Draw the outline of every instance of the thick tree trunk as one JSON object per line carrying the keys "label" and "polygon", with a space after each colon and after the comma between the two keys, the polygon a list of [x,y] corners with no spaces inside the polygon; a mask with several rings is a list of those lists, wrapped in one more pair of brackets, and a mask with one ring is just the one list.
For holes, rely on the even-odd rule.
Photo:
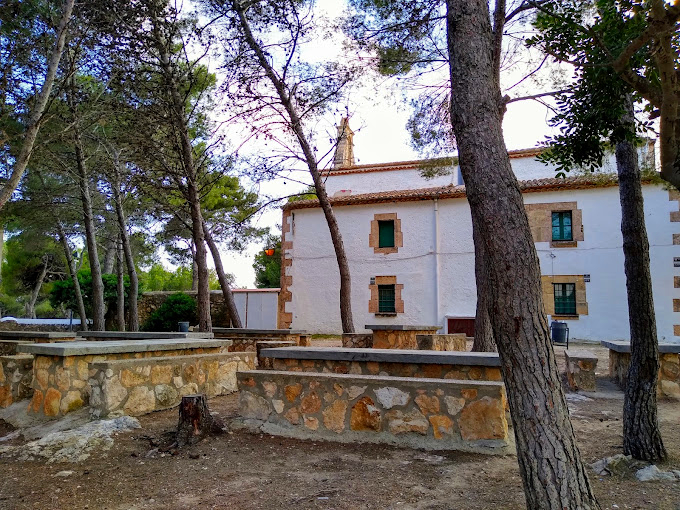
{"label": "thick tree trunk", "polygon": [[47,104],[64,48],[68,25],[74,5],[74,0],[64,0],[61,17],[57,28],[55,44],[49,56],[48,66],[43,84],[30,114],[20,151],[17,157],[9,179],[5,184],[0,192],[0,209],[5,205],[18,185],[27,167],[40,126],[41,120]]}
{"label": "thick tree trunk", "polygon": [[210,307],[209,273],[207,263],[207,254],[204,234],[203,231],[203,221],[199,199],[198,191],[193,183],[188,184],[188,200],[191,210],[193,240],[195,247],[195,259],[198,276],[197,303],[197,310],[199,331],[204,332],[210,332],[212,329]]}
{"label": "thick tree trunk", "polygon": [[117,253],[117,245],[115,240],[109,237],[106,241],[104,248],[104,257],[102,265],[102,274],[113,274],[114,269],[114,265],[116,261]]}
{"label": "thick tree trunk", "polygon": [[74,284],[77,305],[81,323],[81,331],[88,331],[87,319],[82,292],[81,290],[79,281],[77,277],[77,269],[74,262],[70,246],[62,225],[60,221],[57,221],[58,230],[60,242],[62,243],[70,276]]}
{"label": "thick tree trunk", "polygon": [[496,348],[489,314],[490,294],[487,263],[486,250],[477,225],[473,222],[473,237],[475,249],[475,270],[477,293],[476,315],[475,319],[474,338],[472,349],[473,352],[495,352]]}
{"label": "thick tree trunk", "polygon": [[72,77],[67,88],[67,98],[70,110],[74,120],[73,133],[73,140],[79,179],[79,188],[83,211],[83,222],[85,227],[86,243],[91,272],[92,284],[92,330],[97,331],[105,331],[105,313],[104,288],[96,241],[96,233],[88,173],[82,148],[82,143],[77,108],[73,100],[74,86]]}
{"label": "thick tree trunk", "polygon": [[[635,146],[629,140],[616,143],[616,156],[622,217],[621,228],[622,232],[631,342],[631,358],[625,392],[623,419],[624,453],[638,459],[653,462],[664,460],[667,454],[660,433],[657,412],[657,395],[656,388],[659,366],[658,343],[650,268],[649,244],[646,231],[640,170]],[[629,112],[623,121],[634,129],[633,123],[632,100],[628,98]]]}
{"label": "thick tree trunk", "polygon": [[500,358],[514,427],[519,465],[528,509],[595,509],[599,506],[592,492],[585,468],[574,436],[550,338],[540,285],[540,267],[518,183],[512,171],[502,132],[502,112],[504,107],[494,67],[492,32],[487,1],[482,0],[447,0],[448,44],[452,93],[451,117],[459,151],[460,165],[473,218],[486,250],[490,295],[490,318]]}
{"label": "thick tree trunk", "polygon": [[204,235],[213,259],[223,295],[224,301],[228,311],[232,327],[239,328],[243,327],[237,308],[234,301],[233,295],[225,274],[218,247],[211,234],[204,220],[203,225]]}
{"label": "thick tree trunk", "polygon": [[118,156],[117,152],[114,152],[115,157],[114,166],[114,176],[113,191],[116,213],[128,276],[130,281],[128,304],[129,315],[128,326],[128,331],[139,331],[138,297],[139,289],[139,283],[129,238],[120,189],[120,177]]}
{"label": "thick tree trunk", "polygon": [[118,331],[125,331],[126,327],[125,312],[125,289],[124,280],[123,257],[122,248],[119,248],[116,252],[116,264],[117,286],[117,323]]}
{"label": "thick tree trunk", "polygon": [[288,91],[286,83],[276,74],[262,48],[253,35],[241,2],[231,0],[232,7],[238,16],[244,38],[251,49],[257,56],[260,65],[276,90],[281,103],[286,110],[290,121],[290,126],[298,141],[314,183],[316,194],[328,225],[337,260],[340,276],[340,310],[343,333],[355,333],[351,304],[351,281],[349,265],[339,227],[323,182],[312,147],[304,132],[302,122],[294,104],[293,99]]}
{"label": "thick tree trunk", "polygon": [[195,292],[198,288],[198,267],[196,261],[196,252],[192,242],[191,248],[192,258],[192,279],[191,290]]}
{"label": "thick tree trunk", "polygon": [[32,291],[29,301],[26,308],[27,313],[28,317],[34,319],[36,318],[35,309],[35,305],[41,288],[48,271],[49,261],[47,256],[44,256],[42,260],[42,268],[37,280]]}
{"label": "thick tree trunk", "polygon": [[195,443],[202,439],[207,435],[219,434],[223,432],[223,425],[221,421],[211,415],[209,409],[205,395],[204,394],[183,396],[179,408],[179,417],[176,438],[176,442],[178,446],[182,446]]}

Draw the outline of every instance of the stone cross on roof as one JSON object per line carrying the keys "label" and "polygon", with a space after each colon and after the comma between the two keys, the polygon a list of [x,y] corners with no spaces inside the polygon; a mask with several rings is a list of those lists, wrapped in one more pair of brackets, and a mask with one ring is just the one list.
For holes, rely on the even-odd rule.
{"label": "stone cross on roof", "polygon": [[337,168],[354,166],[355,162],[353,148],[353,132],[349,126],[348,119],[347,117],[343,117],[339,126],[337,126],[337,143],[334,155],[333,168]]}

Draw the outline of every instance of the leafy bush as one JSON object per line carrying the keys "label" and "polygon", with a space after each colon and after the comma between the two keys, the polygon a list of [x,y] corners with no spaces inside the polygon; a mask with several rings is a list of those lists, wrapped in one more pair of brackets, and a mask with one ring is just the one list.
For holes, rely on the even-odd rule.
{"label": "leafy bush", "polygon": [[152,313],[142,327],[143,331],[176,331],[178,327],[178,322],[184,322],[197,323],[197,304],[195,299],[185,293],[171,294],[158,309]]}

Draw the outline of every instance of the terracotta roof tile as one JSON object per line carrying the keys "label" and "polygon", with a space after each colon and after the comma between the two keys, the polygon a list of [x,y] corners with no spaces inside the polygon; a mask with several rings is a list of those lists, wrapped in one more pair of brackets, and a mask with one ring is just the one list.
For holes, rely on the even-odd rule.
{"label": "terracotta roof tile", "polygon": [[[443,199],[465,198],[465,186],[459,186],[449,185],[437,187],[388,191],[342,196],[331,198],[331,205],[338,206],[391,202],[429,200],[436,198]],[[542,192],[553,191],[582,189],[618,186],[618,180],[616,174],[597,174],[593,176],[585,176],[562,178],[548,178],[529,180],[519,182],[522,193]],[[288,210],[318,207],[318,199],[297,201],[286,204],[283,208]]]}

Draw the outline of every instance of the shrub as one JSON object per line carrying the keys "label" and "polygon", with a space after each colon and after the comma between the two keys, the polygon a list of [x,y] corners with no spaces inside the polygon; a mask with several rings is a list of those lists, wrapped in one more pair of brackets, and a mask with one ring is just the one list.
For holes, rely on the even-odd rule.
{"label": "shrub", "polygon": [[197,307],[196,300],[192,297],[183,293],[177,293],[169,296],[158,309],[153,312],[141,328],[145,331],[176,331],[178,328],[178,322],[184,322],[197,323]]}

